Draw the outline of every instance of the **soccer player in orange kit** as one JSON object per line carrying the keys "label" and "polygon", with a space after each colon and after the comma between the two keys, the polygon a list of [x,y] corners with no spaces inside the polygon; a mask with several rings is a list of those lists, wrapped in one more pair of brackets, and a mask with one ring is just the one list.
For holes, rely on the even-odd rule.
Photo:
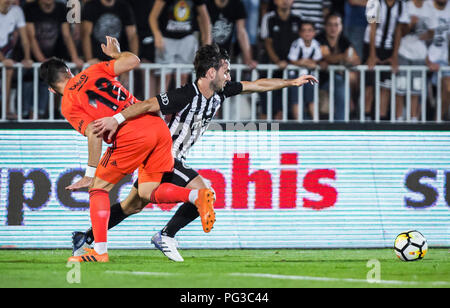
{"label": "soccer player in orange kit", "polygon": [[[288,87],[301,86],[307,83],[318,83],[317,79],[310,75],[303,75],[293,80],[277,79],[260,79],[253,81],[232,82],[230,74],[231,66],[228,53],[217,45],[204,45],[197,51],[194,63],[196,80],[179,88],[158,95],[140,104],[135,104],[120,113],[126,119],[130,119],[141,114],[160,111],[165,117],[166,122],[172,134],[173,143],[172,152],[175,158],[174,173],[166,173],[162,181],[172,183],[180,186],[199,189],[211,187],[206,180],[186,164],[186,156],[189,150],[206,131],[211,121],[221,106],[226,102],[226,98],[244,93],[263,92],[277,90]],[[196,206],[190,203],[184,203],[178,209],[174,215],[161,231],[155,233],[151,240],[152,244],[171,260],[178,262],[184,261],[177,249],[177,242],[174,237],[178,231],[197,218],[199,214]],[[112,206],[109,228],[112,228],[131,215],[138,213],[145,207],[138,195],[138,183],[136,183],[126,199]],[[95,241],[91,228],[84,232],[72,232],[72,239],[73,255],[79,255]],[[110,136],[114,135],[118,126],[118,121],[111,116],[94,121],[94,128],[101,136],[107,131]]]}
{"label": "soccer player in orange kit", "polygon": [[[113,37],[107,37],[107,44],[102,44],[103,52],[114,60],[93,65],[74,77],[63,60],[53,58],[43,63],[40,68],[40,77],[49,84],[50,91],[63,95],[61,106],[62,114],[77,131],[88,138],[89,157],[86,174],[81,180],[66,188],[72,190],[89,185],[90,216],[96,241],[93,249],[86,249],[85,255],[69,257],[69,261],[82,262],[109,262],[107,248],[107,234],[110,209],[109,191],[125,176],[139,168],[139,197],[146,202],[163,203],[191,202],[196,205],[202,219],[202,224],[211,228],[215,220],[214,205],[214,193],[209,189],[192,190],[168,183],[160,184],[163,174],[173,170],[174,162],[172,154],[172,140],[170,132],[162,118],[154,114],[146,113],[124,123],[125,118],[119,113],[132,105],[141,103],[122,86],[115,78],[119,75],[127,72],[138,66],[140,62],[139,58],[130,52],[120,52],[119,42]],[[114,117],[121,125],[117,132],[108,142],[112,144],[100,159],[102,147],[102,138],[93,133],[93,121],[108,116]]]}

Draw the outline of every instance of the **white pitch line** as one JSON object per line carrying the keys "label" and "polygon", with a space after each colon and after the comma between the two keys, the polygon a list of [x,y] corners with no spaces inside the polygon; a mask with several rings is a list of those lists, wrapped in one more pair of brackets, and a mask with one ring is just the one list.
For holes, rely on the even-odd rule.
{"label": "white pitch line", "polygon": [[425,281],[421,283],[417,282],[406,281],[388,280],[381,280],[378,282],[370,282],[364,279],[342,278],[323,277],[303,276],[281,275],[270,274],[252,273],[232,273],[228,275],[235,276],[263,278],[279,279],[292,280],[317,281],[340,282],[353,282],[375,284],[399,284],[412,285],[427,284],[429,283],[433,285],[449,285],[450,282],[438,281],[433,282],[429,282]]}
{"label": "white pitch line", "polygon": [[[374,284],[381,284],[404,285],[415,285],[426,284],[437,285],[450,285],[450,282],[440,281],[431,281],[417,282],[409,281],[387,280],[381,280],[378,282],[370,282],[364,279],[344,278],[323,277],[305,276],[281,275],[272,274],[256,273],[228,273],[229,276],[247,277],[266,278],[274,279],[295,280],[311,281],[342,282],[352,282]],[[181,273],[155,272],[122,271],[107,271],[104,273],[111,274],[123,274],[141,276],[168,276],[181,275]],[[193,276],[198,275],[206,275],[204,274],[192,274]]]}
{"label": "white pitch line", "polygon": [[176,273],[158,272],[144,272],[126,271],[107,271],[104,273],[111,274],[125,274],[143,276],[165,276],[180,275]]}

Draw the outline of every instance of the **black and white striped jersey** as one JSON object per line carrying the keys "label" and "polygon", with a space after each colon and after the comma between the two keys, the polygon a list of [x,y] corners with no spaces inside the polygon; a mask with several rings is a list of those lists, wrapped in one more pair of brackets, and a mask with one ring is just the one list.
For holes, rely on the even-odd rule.
{"label": "black and white striped jersey", "polygon": [[299,38],[293,42],[291,46],[290,51],[287,58],[291,61],[297,61],[301,59],[311,59],[315,61],[318,61],[322,59],[322,55],[320,43],[314,39],[311,41],[310,46],[306,46],[305,41],[301,38]]}
{"label": "black and white striped jersey", "polygon": [[202,135],[226,98],[242,93],[242,84],[239,82],[228,82],[222,92],[216,93],[211,97],[207,99],[200,92],[196,83],[191,83],[171,91],[157,95],[160,109],[171,132],[173,144],[172,151],[173,157],[184,161],[189,150]]}
{"label": "black and white striped jersey", "polygon": [[[406,5],[401,1],[395,1],[393,5],[389,7],[386,2],[386,0],[380,0],[379,17],[377,24],[376,32],[375,37],[375,44],[376,48],[381,48],[390,50],[394,48],[395,32],[396,28],[399,23],[410,23],[410,17]],[[365,34],[364,41],[366,44],[370,44],[370,24],[368,24]]]}
{"label": "black and white striped jersey", "polygon": [[332,1],[328,0],[294,0],[292,7],[292,12],[301,16],[305,20],[313,22],[315,26],[317,31],[320,32],[324,27],[324,9],[331,6]]}

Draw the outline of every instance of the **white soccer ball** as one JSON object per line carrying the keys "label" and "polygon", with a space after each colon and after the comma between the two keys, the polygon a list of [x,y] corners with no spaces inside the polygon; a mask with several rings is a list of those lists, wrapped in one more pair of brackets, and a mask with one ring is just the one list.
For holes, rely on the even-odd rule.
{"label": "white soccer ball", "polygon": [[401,233],[396,237],[394,245],[395,252],[398,258],[403,261],[414,261],[418,260],[423,259],[428,250],[428,246],[426,238],[419,232],[415,230]]}

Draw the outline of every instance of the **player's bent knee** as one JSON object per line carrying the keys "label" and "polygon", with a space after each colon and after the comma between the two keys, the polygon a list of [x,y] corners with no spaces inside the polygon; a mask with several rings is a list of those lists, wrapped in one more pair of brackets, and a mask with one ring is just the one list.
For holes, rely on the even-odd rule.
{"label": "player's bent knee", "polygon": [[199,175],[196,177],[191,181],[190,181],[186,187],[190,189],[199,189],[210,188],[210,181],[206,179]]}
{"label": "player's bent knee", "polygon": [[138,194],[142,202],[147,203],[149,203],[151,199],[151,196],[154,190],[158,187],[160,183],[149,182],[140,184],[139,183]]}
{"label": "player's bent knee", "polygon": [[132,206],[127,208],[127,213],[125,214],[131,215],[136,214],[142,211],[148,203],[144,200],[140,198],[132,204]]}
{"label": "player's bent knee", "polygon": [[114,184],[108,182],[101,179],[97,177],[95,177],[91,185],[90,190],[96,189],[100,189],[104,190],[108,192],[114,187]]}
{"label": "player's bent knee", "polygon": [[148,203],[141,199],[136,190],[136,192],[132,195],[134,196],[129,196],[127,199],[122,202],[121,201],[122,208],[125,214],[127,215],[131,215],[136,214],[142,211]]}
{"label": "player's bent knee", "polygon": [[150,198],[152,191],[149,192],[145,190],[141,189],[138,192],[140,200],[145,203],[149,203],[150,202]]}
{"label": "player's bent knee", "polygon": [[144,189],[139,188],[138,192],[141,204],[145,203],[145,204],[149,203],[151,198],[150,198],[152,194],[155,189],[156,188],[150,189],[152,188]]}

